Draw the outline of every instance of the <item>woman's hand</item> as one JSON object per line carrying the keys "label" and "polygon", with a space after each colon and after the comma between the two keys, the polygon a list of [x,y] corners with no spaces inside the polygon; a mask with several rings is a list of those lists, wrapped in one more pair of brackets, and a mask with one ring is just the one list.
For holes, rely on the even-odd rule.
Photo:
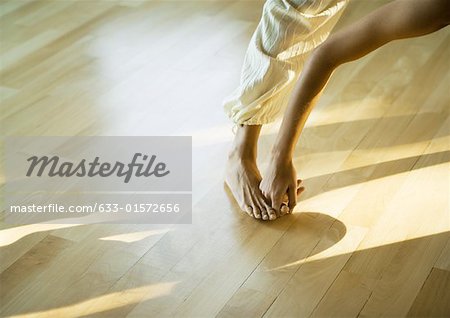
{"label": "woman's hand", "polygon": [[[260,185],[260,188],[263,194],[270,202],[272,208],[276,210],[277,215],[282,215],[292,211],[297,202],[297,189],[298,187],[296,171],[291,159],[287,159],[278,158],[275,156],[268,167]],[[289,211],[286,208],[282,209],[283,200],[285,199],[287,193]],[[305,188],[300,188],[300,192]]]}

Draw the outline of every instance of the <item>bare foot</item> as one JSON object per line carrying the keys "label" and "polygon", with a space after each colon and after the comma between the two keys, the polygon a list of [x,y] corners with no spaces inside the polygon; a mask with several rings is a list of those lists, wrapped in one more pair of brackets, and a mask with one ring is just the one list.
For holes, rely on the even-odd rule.
{"label": "bare foot", "polygon": [[[257,219],[270,220],[275,220],[276,218],[292,212],[288,207],[288,197],[286,193],[283,201],[284,205],[282,206],[281,211],[277,211],[270,206],[270,202],[266,199],[259,188],[259,185],[262,179],[261,175],[255,161],[252,159],[247,159],[235,154],[230,154],[228,160],[226,169],[225,182],[230,189],[234,197],[241,209],[251,216]],[[301,185],[301,180],[297,180],[297,196],[299,196],[304,189]]]}
{"label": "bare foot", "polygon": [[251,216],[257,219],[269,220],[273,220],[277,217],[276,212],[268,203],[262,194],[259,185],[262,179],[261,175],[257,167],[255,160],[244,158],[232,152],[229,156],[226,169],[225,181],[242,210],[246,212]]}
{"label": "bare foot", "polygon": [[[281,209],[281,213],[282,215],[294,212],[292,210],[291,212],[288,206],[289,206],[289,198],[287,193],[285,193],[282,201],[283,203]],[[297,199],[305,189],[306,188],[302,186],[302,181],[301,179],[297,179],[297,187],[296,191]]]}
{"label": "bare foot", "polygon": [[[269,220],[273,220],[280,216],[289,212],[288,206],[281,207],[280,212],[273,209],[270,203],[262,193],[260,189],[260,185],[262,178],[256,163],[257,146],[261,125],[238,125],[231,151],[230,151],[226,168],[225,182],[230,189],[239,206],[251,216],[258,219]],[[300,183],[299,181],[297,189],[298,194]]]}

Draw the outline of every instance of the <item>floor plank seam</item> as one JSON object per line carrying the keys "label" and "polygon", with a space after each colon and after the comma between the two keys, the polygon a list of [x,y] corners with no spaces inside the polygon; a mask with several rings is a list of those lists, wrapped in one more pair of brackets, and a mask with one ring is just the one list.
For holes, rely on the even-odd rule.
{"label": "floor plank seam", "polygon": [[431,268],[428,274],[424,280],[423,283],[419,289],[418,289],[416,297],[415,296],[414,301],[418,296],[420,292],[421,292],[425,285],[425,284],[430,276],[434,268],[435,267],[431,267]]}
{"label": "floor plank seam", "polygon": [[268,306],[264,312],[260,317],[262,318],[266,316],[267,313],[272,306],[278,298],[279,296],[278,294],[273,300],[269,306]]}
{"label": "floor plank seam", "polygon": [[[43,236],[43,238],[38,241],[34,244],[27,250],[22,254],[11,264],[0,272],[0,274],[7,270],[8,269],[27,253],[37,245],[42,242],[45,238],[51,234],[49,233],[47,233],[47,234]],[[12,246],[15,242],[9,245],[7,246]],[[4,248],[3,246],[0,250]],[[33,232],[31,235],[34,234]]]}
{"label": "floor plank seam", "polygon": [[356,318],[360,317],[361,313],[365,307],[371,297],[373,293],[373,290],[372,290],[369,295],[365,301],[363,305],[359,311],[356,317],[358,317]]}
{"label": "floor plank seam", "polygon": [[350,260],[356,250],[350,254],[350,256],[347,260],[342,267],[342,268],[339,272],[334,278],[326,290],[322,295],[320,299],[314,307],[309,316],[310,317],[314,312],[320,304],[327,294],[335,282],[338,278],[340,274],[343,270],[344,267],[345,269],[345,266]]}
{"label": "floor plank seam", "polygon": [[[274,303],[287,287],[290,281],[294,278],[296,273],[301,269],[305,262],[302,262],[298,267],[292,274],[277,294],[271,305],[267,308],[266,313]],[[310,257],[314,255],[312,254],[316,248],[320,243],[322,238],[322,235],[321,237],[314,246],[313,248],[312,246],[310,253],[303,259],[308,259],[306,258]],[[327,229],[324,229],[322,233],[323,233],[331,229],[336,222],[336,220],[334,220]],[[296,222],[292,222],[290,226],[289,227],[293,225]]]}
{"label": "floor plank seam", "polygon": [[163,235],[140,257],[119,277],[115,280],[107,290],[107,292],[111,292],[116,284],[124,277],[134,269],[134,268],[146,254],[156,246],[156,244],[169,232],[167,232]]}

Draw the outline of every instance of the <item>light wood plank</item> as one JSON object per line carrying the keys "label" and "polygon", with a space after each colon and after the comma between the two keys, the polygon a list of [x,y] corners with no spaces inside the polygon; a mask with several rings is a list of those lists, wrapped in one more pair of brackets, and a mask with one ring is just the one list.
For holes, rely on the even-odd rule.
{"label": "light wood plank", "polygon": [[[270,223],[257,222],[241,212],[222,181],[228,148],[233,137],[232,126],[221,109],[221,102],[238,84],[243,57],[262,11],[263,1],[157,1],[137,0],[89,1],[7,0],[0,2],[0,26],[1,32],[0,115],[2,135],[193,135],[193,225],[15,225],[0,223],[0,273],[1,315],[32,317],[185,317],[430,316],[447,314],[450,243],[449,164],[450,160],[449,71],[450,37],[448,28],[424,37],[390,43],[360,60],[343,65],[334,74],[310,118],[296,148],[294,163],[307,188],[293,214]],[[352,1],[336,27],[341,29],[389,0]],[[262,172],[267,165],[280,121],[264,126],[258,149],[258,162]],[[4,191],[5,176],[0,172],[0,191]]]}

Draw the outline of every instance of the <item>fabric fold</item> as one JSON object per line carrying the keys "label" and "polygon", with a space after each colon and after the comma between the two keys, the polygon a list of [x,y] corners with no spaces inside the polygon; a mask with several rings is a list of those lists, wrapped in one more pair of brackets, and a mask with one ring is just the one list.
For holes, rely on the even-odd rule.
{"label": "fabric fold", "polygon": [[326,39],[337,22],[349,0],[267,0],[263,7],[262,17],[251,39],[246,52],[242,68],[239,87],[226,98],[223,102],[224,111],[235,124],[255,125],[273,122],[284,112],[294,85],[299,76],[304,63],[310,53]]}

